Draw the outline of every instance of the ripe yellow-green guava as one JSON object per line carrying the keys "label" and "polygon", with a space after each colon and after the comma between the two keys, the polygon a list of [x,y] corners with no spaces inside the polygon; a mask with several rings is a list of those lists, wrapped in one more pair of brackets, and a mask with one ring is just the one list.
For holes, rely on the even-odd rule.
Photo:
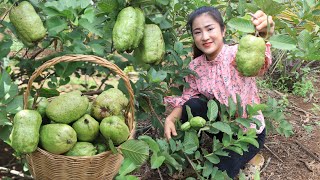
{"label": "ripe yellow-green guava", "polygon": [[11,145],[15,151],[19,152],[20,153],[30,153],[36,150],[37,147],[39,142],[39,132],[42,121],[41,115],[37,111],[33,110],[22,110],[15,114],[13,121],[13,129],[11,135]]}
{"label": "ripe yellow-green guava", "polygon": [[191,127],[198,128],[204,127],[205,123],[206,125],[206,120],[203,118],[199,116],[195,116],[197,117],[194,117],[190,119],[190,123]]}
{"label": "ripe yellow-green guava", "polygon": [[250,77],[252,76],[256,76],[264,64],[265,60],[265,53],[266,47],[264,39],[260,37],[256,37],[252,35],[247,35],[240,39],[239,44],[238,50],[236,54],[236,63],[238,71],[244,76]]}
{"label": "ripe yellow-green guava", "polygon": [[111,116],[103,119],[100,124],[100,131],[105,138],[107,139],[111,139],[115,145],[119,145],[128,139],[128,138],[130,134],[128,126],[117,116]]}
{"label": "ripe yellow-green guava", "polygon": [[10,21],[13,25],[17,31],[18,36],[26,46],[32,46],[34,42],[36,42],[44,38],[46,34],[46,29],[43,25],[42,21],[37,13],[33,7],[32,4],[27,1],[23,1],[18,4],[18,6],[12,6],[14,7],[10,10],[9,17]]}
{"label": "ripe yellow-green guava", "polygon": [[97,152],[97,150],[93,144],[89,142],[76,142],[76,144],[66,153],[64,154],[67,156],[94,156]]}
{"label": "ripe yellow-green guava", "polygon": [[144,30],[144,34],[141,42],[139,45],[139,47],[134,50],[134,56],[138,62],[138,64],[141,62],[148,64],[159,64],[162,60],[165,53],[165,42],[164,42],[161,29],[155,24],[146,24]]}
{"label": "ripe yellow-green guava", "polygon": [[78,141],[83,141],[90,142],[92,141],[98,136],[99,132],[99,122],[97,121],[92,117],[88,114],[86,114],[78,120],[76,121],[72,124],[72,128],[76,131]]}
{"label": "ripe yellow-green guava", "polygon": [[104,118],[109,116],[118,115],[122,115],[125,109],[129,102],[125,95],[119,89],[115,88],[111,88],[107,90],[98,95],[96,99],[94,100],[92,110],[92,115],[95,119],[100,121]]}
{"label": "ripe yellow-green guava", "polygon": [[77,120],[85,114],[88,108],[89,102],[88,98],[86,96],[82,96],[80,91],[71,91],[73,92],[66,93],[54,98],[48,105],[46,109],[46,115],[47,115],[49,119],[58,123],[63,123],[68,124],[72,122]]}
{"label": "ripe yellow-green guava", "polygon": [[40,129],[40,143],[43,148],[49,152],[53,153],[54,154],[62,154],[67,152],[68,151],[76,144],[77,140],[77,135],[74,129],[70,126],[66,124],[49,124],[42,126]]}
{"label": "ripe yellow-green guava", "polygon": [[142,10],[136,7],[134,7],[128,6],[130,7],[123,8],[119,13],[115,24],[113,28],[112,35],[115,49],[119,52],[130,51],[131,51],[138,46],[143,36],[145,20],[145,18]]}

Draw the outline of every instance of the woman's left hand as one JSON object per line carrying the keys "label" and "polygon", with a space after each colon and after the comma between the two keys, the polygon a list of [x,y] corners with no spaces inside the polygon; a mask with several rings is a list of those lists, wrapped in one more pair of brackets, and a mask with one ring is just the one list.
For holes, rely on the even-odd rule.
{"label": "woman's left hand", "polygon": [[[270,26],[270,28],[268,34],[269,38],[274,32],[274,30],[275,24],[272,18],[272,16],[267,16],[263,11],[259,10],[252,16],[254,16],[251,20],[253,24],[254,24],[256,29],[260,34],[260,35],[265,36],[267,34],[268,28],[268,22]],[[267,19],[268,17],[268,21]]]}

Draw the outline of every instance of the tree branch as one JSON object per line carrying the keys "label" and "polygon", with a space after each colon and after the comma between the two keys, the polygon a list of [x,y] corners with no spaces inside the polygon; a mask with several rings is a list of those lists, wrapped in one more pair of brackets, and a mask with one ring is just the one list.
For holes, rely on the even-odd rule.
{"label": "tree branch", "polygon": [[18,171],[9,169],[10,168],[0,167],[0,172],[3,173],[8,173],[22,177],[24,178],[22,179],[33,179],[32,176],[30,176]]}

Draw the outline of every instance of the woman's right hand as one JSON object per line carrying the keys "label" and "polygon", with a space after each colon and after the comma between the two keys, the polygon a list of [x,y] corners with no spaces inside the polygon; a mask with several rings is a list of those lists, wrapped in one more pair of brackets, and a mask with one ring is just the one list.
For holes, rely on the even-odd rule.
{"label": "woman's right hand", "polygon": [[168,117],[165,121],[164,130],[166,139],[168,140],[171,139],[171,135],[176,136],[177,136],[177,134],[175,126],[175,119],[172,119]]}

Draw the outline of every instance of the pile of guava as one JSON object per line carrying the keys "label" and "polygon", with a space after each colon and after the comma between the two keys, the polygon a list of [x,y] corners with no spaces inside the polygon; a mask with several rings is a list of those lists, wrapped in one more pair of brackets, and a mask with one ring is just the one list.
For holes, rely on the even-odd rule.
{"label": "pile of guava", "polygon": [[110,140],[117,146],[123,143],[129,138],[130,132],[126,123],[125,114],[129,101],[125,94],[120,90],[116,88],[109,88],[98,95],[90,101],[88,97],[83,95],[77,90],[66,93],[62,93],[58,96],[54,97],[49,101],[46,97],[30,98],[28,102],[28,109],[22,110],[15,115],[13,123],[13,129],[10,137],[12,146],[16,152],[23,154],[31,153],[39,147],[51,153],[69,156],[92,156],[109,150],[108,144]]}

